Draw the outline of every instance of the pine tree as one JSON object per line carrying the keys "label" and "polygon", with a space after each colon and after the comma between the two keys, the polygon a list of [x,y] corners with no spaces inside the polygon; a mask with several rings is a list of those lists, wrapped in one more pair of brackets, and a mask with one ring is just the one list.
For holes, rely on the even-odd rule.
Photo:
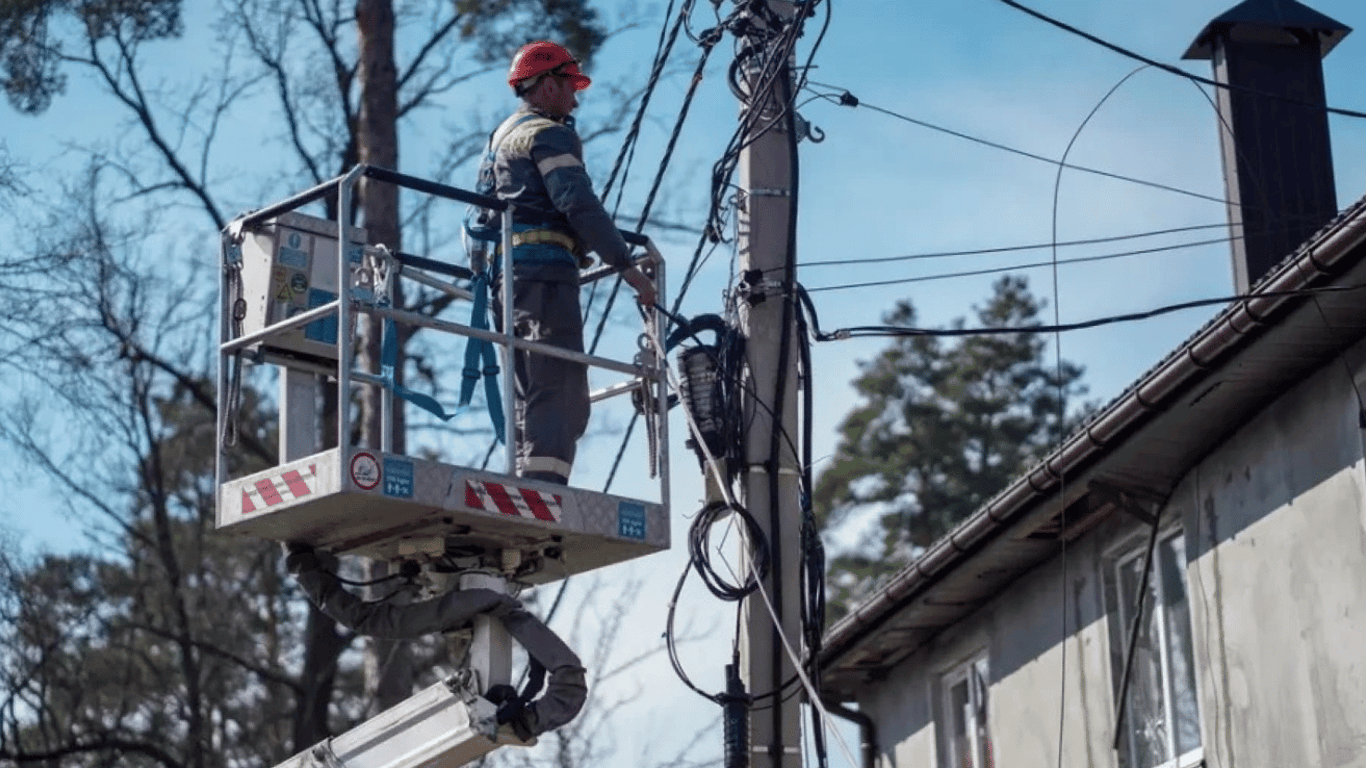
{"label": "pine tree", "polygon": [[[833,556],[828,579],[832,616],[842,615],[853,604],[870,594],[882,579],[910,561],[1005,486],[1059,441],[1076,416],[1064,416],[1064,406],[1085,393],[1080,366],[1048,359],[1048,336],[1029,332],[950,337],[925,334],[900,336],[871,362],[864,363],[855,384],[861,402],[844,418],[834,462],[817,480],[813,501],[821,523],[828,530],[849,522],[856,513],[878,514],[880,540],[862,542],[858,549]],[[1026,279],[1008,275],[995,282],[991,298],[973,309],[977,326],[987,328],[1037,326],[1045,302],[1030,293]],[[891,326],[912,327],[917,319],[912,303],[902,300],[883,320]],[[961,317],[951,327],[966,328]]]}

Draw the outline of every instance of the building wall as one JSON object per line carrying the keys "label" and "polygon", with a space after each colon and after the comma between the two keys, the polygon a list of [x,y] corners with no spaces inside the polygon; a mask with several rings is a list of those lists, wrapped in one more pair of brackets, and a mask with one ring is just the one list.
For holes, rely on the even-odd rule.
{"label": "building wall", "polygon": [[1066,642],[1063,646],[1063,564],[1060,557],[1022,576],[1014,587],[939,636],[922,651],[896,667],[886,679],[870,687],[858,706],[875,720],[884,768],[928,768],[938,765],[944,746],[936,722],[943,722],[941,682],[945,674],[985,649],[989,666],[988,718],[995,765],[1016,768],[1057,768],[1061,705],[1067,713],[1061,723],[1064,766],[1111,766],[1107,741],[1113,717],[1106,655],[1108,650],[1098,567],[1100,538],[1089,537],[1068,547]]}
{"label": "building wall", "polygon": [[[1195,647],[1202,703],[1202,737],[1209,766],[1366,766],[1366,537],[1361,434],[1356,397],[1344,366],[1333,364],[1306,381],[1249,424],[1187,476],[1177,490],[1186,530]],[[1359,349],[1346,359],[1363,360]]]}
{"label": "building wall", "polygon": [[[1193,468],[1175,490],[1162,520],[1182,524],[1188,559],[1187,577],[1200,702],[1201,740],[1207,766],[1366,766],[1366,485],[1357,401],[1345,368],[1335,362],[1286,394]],[[1116,666],[1122,650],[1113,646],[1106,611],[1104,576],[1116,544],[1141,540],[1146,527],[1124,515],[1116,515],[1068,547],[1065,577],[1063,558],[1055,558],[1021,577],[1014,585],[901,664],[859,698],[859,705],[876,723],[884,768],[938,767],[942,750],[940,681],[946,672],[984,648],[989,658],[989,718],[995,765],[1016,768],[1056,767],[1061,714],[1063,766],[1116,766],[1113,748]],[[1357,349],[1346,359],[1366,361],[1366,349]],[[1062,589],[1067,589],[1067,617],[1064,631]]]}

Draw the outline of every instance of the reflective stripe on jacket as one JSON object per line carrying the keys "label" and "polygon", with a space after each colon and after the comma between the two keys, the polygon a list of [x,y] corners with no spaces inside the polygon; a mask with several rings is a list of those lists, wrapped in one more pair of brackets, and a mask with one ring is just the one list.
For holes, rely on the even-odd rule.
{"label": "reflective stripe on jacket", "polygon": [[607,264],[623,268],[629,265],[629,248],[594,192],[582,160],[582,146],[569,117],[563,123],[538,114],[533,119],[521,120],[532,111],[525,105],[504,122],[495,133],[493,142],[498,148],[494,159],[495,195],[514,204],[513,224],[515,229],[544,228],[563,232],[575,238],[585,250],[595,252]]}

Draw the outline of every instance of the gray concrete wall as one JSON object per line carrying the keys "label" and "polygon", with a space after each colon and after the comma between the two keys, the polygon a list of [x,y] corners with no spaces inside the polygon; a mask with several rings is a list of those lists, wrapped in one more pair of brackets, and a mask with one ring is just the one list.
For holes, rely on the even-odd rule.
{"label": "gray concrete wall", "polygon": [[[1356,396],[1344,368],[1335,362],[1286,394],[1187,474],[1162,516],[1169,524],[1179,519],[1184,530],[1201,714],[1201,738],[1207,766],[1225,768],[1276,766],[1366,766],[1366,492]],[[941,675],[982,649],[987,649],[990,666],[989,717],[997,767],[1052,768],[1057,765],[1061,713],[1063,766],[1113,766],[1114,686],[1119,648],[1112,643],[1103,579],[1116,545],[1142,541],[1144,526],[1119,514],[1068,547],[1067,561],[1057,558],[1034,570],[867,689],[858,704],[876,723],[884,768],[928,768],[938,765]],[[1366,360],[1365,348],[1354,351],[1347,359]],[[1067,616],[1064,628],[1062,589],[1067,589]]]}
{"label": "gray concrete wall", "polygon": [[859,698],[859,707],[875,719],[885,768],[926,768],[939,765],[940,686],[944,675],[982,650],[987,650],[990,689],[988,715],[996,765],[1017,768],[1057,768],[1060,712],[1066,706],[1061,723],[1064,766],[1111,766],[1107,741],[1111,728],[1112,714],[1102,591],[1098,575],[1099,537],[1089,537],[1068,548],[1066,626],[1063,611],[1063,563],[1061,557],[1023,576],[1012,588],[943,634]]}
{"label": "gray concrete wall", "polygon": [[[1288,393],[1190,472],[1177,489],[1192,563],[1188,569],[1202,714],[1202,735],[1207,762],[1210,766],[1366,766],[1366,537],[1361,435],[1356,397],[1345,368],[1335,363]],[[1363,359],[1358,348],[1347,359]]]}

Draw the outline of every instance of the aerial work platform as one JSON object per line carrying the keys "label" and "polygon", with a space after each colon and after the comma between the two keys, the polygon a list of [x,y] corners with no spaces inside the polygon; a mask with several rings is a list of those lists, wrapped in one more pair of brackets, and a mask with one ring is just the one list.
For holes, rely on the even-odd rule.
{"label": "aerial work platform", "polygon": [[[542,583],[669,548],[666,369],[662,350],[643,340],[627,361],[567,351],[495,331],[395,307],[391,303],[399,279],[454,298],[452,314],[470,318],[471,272],[465,268],[390,250],[357,227],[343,225],[352,218],[349,202],[359,181],[391,184],[460,203],[506,211],[505,202],[367,165],[284,201],[237,218],[223,232],[216,526],[221,533],[309,545],[329,552],[459,571],[497,563],[506,577],[524,583]],[[595,403],[620,398],[642,412],[658,450],[650,450],[659,488],[655,498],[639,499],[518,478],[514,469],[515,446],[506,446],[498,469],[481,469],[396,453],[392,449],[395,386],[391,360],[365,362],[357,353],[359,319],[370,316],[369,328],[389,327],[493,342],[498,353],[504,436],[513,440],[512,350],[528,350],[579,361],[623,378],[592,394]],[[279,461],[262,470],[259,455],[248,456],[236,432],[243,371],[262,370],[265,363],[279,367]],[[366,386],[380,395],[383,436],[377,445],[358,444],[352,396]],[[663,296],[664,261],[647,237],[623,233],[646,253],[637,259]],[[331,201],[336,220],[304,215],[295,209],[323,199]],[[503,216],[503,254],[511,251],[510,216]],[[323,414],[324,388],[335,388],[333,413]],[[582,276],[585,283],[614,275],[604,267]],[[511,329],[511,301],[504,301],[501,328]],[[423,456],[438,455],[451,446],[423,444]],[[511,266],[502,260],[502,287],[511,286]],[[451,376],[460,377],[459,360],[454,360]],[[657,310],[643,322],[659,323]]]}
{"label": "aerial work platform", "polygon": [[664,505],[359,448],[333,449],[225,483],[220,500],[218,529],[273,540],[308,543],[316,548],[385,560],[435,560],[467,558],[509,550],[520,551],[517,579],[527,583],[541,583],[669,548],[668,520]]}

